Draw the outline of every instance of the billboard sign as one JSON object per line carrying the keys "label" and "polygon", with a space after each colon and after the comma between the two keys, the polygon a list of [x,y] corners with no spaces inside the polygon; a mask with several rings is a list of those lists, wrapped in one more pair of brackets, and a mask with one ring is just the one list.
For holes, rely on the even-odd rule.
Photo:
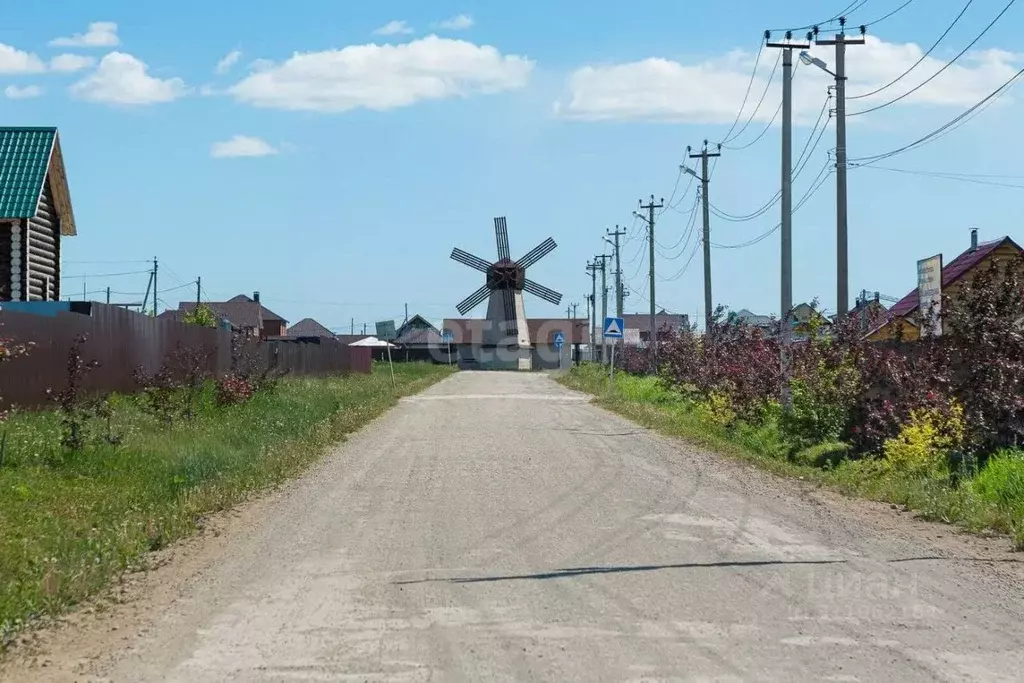
{"label": "billboard sign", "polygon": [[390,342],[396,338],[396,328],[394,320],[387,320],[376,322],[376,338]]}

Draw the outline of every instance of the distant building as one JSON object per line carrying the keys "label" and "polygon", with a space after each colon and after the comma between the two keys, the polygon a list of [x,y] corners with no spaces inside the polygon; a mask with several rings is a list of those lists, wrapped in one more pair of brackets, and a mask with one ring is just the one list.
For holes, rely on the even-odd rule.
{"label": "distant building", "polygon": [[[209,307],[220,321],[226,321],[232,329],[262,339],[287,336],[287,321],[260,303],[260,295],[258,291],[251,297],[241,294],[223,302],[202,302],[205,306]],[[186,313],[196,308],[196,301],[180,302],[177,310],[167,310],[158,317],[181,320]]]}
{"label": "distant building", "polygon": [[328,338],[336,338],[336,335],[330,330],[312,318],[305,318],[287,327],[288,337],[305,337]]}
{"label": "distant building", "polygon": [[[527,322],[532,349],[532,368],[536,370],[568,367],[573,358],[578,358],[580,345],[588,343],[589,323],[585,318],[565,319],[543,318],[528,318]],[[458,364],[464,368],[497,369],[515,369],[517,365],[515,359],[501,357],[495,347],[483,344],[488,319],[444,319],[443,330],[450,336],[451,342],[458,354]],[[560,334],[562,338],[562,349],[557,349],[556,340]]]}
{"label": "distant building", "polygon": [[[1013,240],[1007,236],[992,241],[978,244],[977,230],[972,230],[970,248],[942,267],[942,289],[944,297],[956,297],[956,292],[963,282],[969,280],[973,275],[989,266],[992,262],[1012,258],[1021,254],[1022,248]],[[918,290],[915,288],[890,308],[874,328],[865,337],[871,341],[885,341],[900,338],[907,341],[914,341],[920,338],[919,322],[916,318],[920,315]]]}
{"label": "distant building", "polygon": [[[654,325],[660,335],[666,332],[670,334],[677,334],[690,326],[688,315],[668,313],[663,309],[654,316]],[[623,317],[626,330],[635,329],[639,331],[639,340],[644,343],[649,342],[651,338],[651,317],[649,313],[636,313],[632,314],[624,314]],[[604,322],[599,320],[599,324]]]}
{"label": "distant building", "polygon": [[60,261],[62,238],[77,234],[57,128],[0,127],[0,301],[56,301],[62,295]]}
{"label": "distant building", "polygon": [[763,315],[756,314],[744,308],[734,312],[730,312],[726,318],[726,322],[735,323],[739,323],[767,330],[772,331],[778,326],[773,316]]}

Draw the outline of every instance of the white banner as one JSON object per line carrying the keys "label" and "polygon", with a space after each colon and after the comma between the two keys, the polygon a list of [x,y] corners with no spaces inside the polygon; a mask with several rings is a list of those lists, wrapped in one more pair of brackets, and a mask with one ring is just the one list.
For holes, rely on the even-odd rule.
{"label": "white banner", "polygon": [[920,260],[917,265],[918,277],[919,312],[922,317],[921,335],[941,336],[942,332],[941,310],[942,288],[942,255],[938,254],[932,257]]}

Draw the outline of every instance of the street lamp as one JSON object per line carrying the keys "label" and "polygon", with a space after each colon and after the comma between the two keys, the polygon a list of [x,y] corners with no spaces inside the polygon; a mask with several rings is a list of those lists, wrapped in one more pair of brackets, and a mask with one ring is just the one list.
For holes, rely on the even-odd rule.
{"label": "street lamp", "polygon": [[820,59],[812,56],[808,51],[800,51],[799,56],[802,63],[808,66],[814,66],[818,68],[832,76],[838,79],[838,76],[828,68],[827,63]]}

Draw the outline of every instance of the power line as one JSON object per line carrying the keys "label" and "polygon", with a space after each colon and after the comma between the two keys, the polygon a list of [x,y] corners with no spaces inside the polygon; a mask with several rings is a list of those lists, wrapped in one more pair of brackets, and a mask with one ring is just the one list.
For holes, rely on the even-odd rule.
{"label": "power line", "polygon": [[831,18],[824,21],[818,22],[804,26],[778,29],[771,29],[771,32],[783,32],[788,30],[794,32],[812,29],[819,26],[834,23],[842,17],[858,9],[865,4],[867,0],[856,0],[844,9]]}
{"label": "power line", "polygon": [[[720,144],[724,144],[732,141],[739,137],[747,128],[751,123],[763,104],[766,98],[776,73],[781,60],[781,52],[778,56],[766,83],[760,99],[744,125],[731,137],[727,136]],[[741,107],[740,113],[743,112]]]}
{"label": "power line", "polygon": [[73,279],[86,278],[90,279],[94,278],[115,277],[146,274],[150,274],[151,270],[145,270],[141,271],[137,271],[113,273],[87,274],[63,275],[61,279]]}
{"label": "power line", "polygon": [[968,1],[953,21],[939,37],[917,61],[893,80],[870,92],[848,96],[848,100],[862,99],[879,93],[887,89],[905,77],[925,60],[936,48],[955,26],[963,16],[974,0],[968,0]]}
{"label": "power line", "polygon": [[918,176],[964,182],[976,184],[1010,188],[1015,189],[1024,189],[1024,184],[1017,184],[1001,182],[986,179],[988,176],[976,176],[969,174],[934,172],[874,165],[866,166],[856,166],[855,164],[854,168],[863,168],[893,172]]}
{"label": "power line", "polygon": [[968,119],[975,112],[983,109],[1007,91],[1012,84],[1024,73],[1023,67],[996,89],[980,101],[945,124],[913,142],[891,151],[875,155],[862,157],[849,160],[862,166],[876,162],[917,148],[953,130]]}
{"label": "power line", "polygon": [[915,0],[906,0],[904,3],[880,18],[863,24],[866,26],[872,26],[888,19],[904,9],[911,4]]}
{"label": "power line", "polygon": [[728,137],[730,136],[738,123],[747,102],[754,80],[756,76],[760,60],[764,47],[763,40],[759,45],[758,51],[756,55],[753,68],[746,90],[744,97],[733,123],[729,130],[724,136],[726,140],[732,139]]}
{"label": "power line", "polygon": [[[829,169],[830,164],[826,162],[806,193],[793,207],[794,214],[821,188],[831,173]],[[724,244],[712,243],[712,247],[723,249],[736,249],[754,245],[762,241],[779,230],[781,226],[781,221],[767,231],[751,239],[741,243],[729,245]]]}
{"label": "power line", "polygon": [[1007,4],[1000,12],[985,28],[977,37],[935,73],[927,79],[910,90],[895,98],[889,101],[871,108],[855,112],[848,113],[848,116],[856,116],[874,112],[900,101],[919,90],[933,80],[951,66],[980,40],[999,20],[1010,8],[1017,0],[1010,0]]}
{"label": "power line", "polygon": [[[674,260],[680,256],[682,252],[673,256],[666,255],[665,251],[671,252],[673,250],[685,241],[688,243],[691,234],[696,220],[696,209],[700,200],[700,196],[697,192],[692,206],[688,213],[690,214],[690,218],[679,239],[673,245],[669,246],[662,245],[659,241],[656,245],[661,248],[657,251],[662,257],[668,260]],[[683,251],[686,250],[684,245]]]}

